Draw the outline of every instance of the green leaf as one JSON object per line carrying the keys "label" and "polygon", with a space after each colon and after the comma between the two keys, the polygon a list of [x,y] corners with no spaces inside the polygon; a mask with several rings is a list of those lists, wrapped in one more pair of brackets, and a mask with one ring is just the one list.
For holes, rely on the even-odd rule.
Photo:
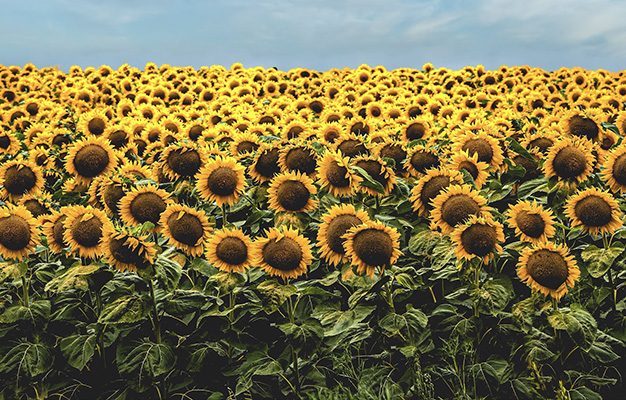
{"label": "green leaf", "polygon": [[612,244],[612,246],[607,248],[599,248],[593,245],[590,245],[581,252],[581,257],[586,264],[589,274],[594,278],[599,278],[605,275],[606,273],[611,267],[617,258],[623,253],[625,246],[623,243],[617,242]]}
{"label": "green leaf", "polygon": [[8,279],[14,279],[12,280],[18,279],[25,275],[27,271],[27,264],[23,262],[19,263],[11,262],[2,262],[0,265],[0,284]]}
{"label": "green leaf", "polygon": [[179,255],[173,250],[168,250],[158,256],[154,266],[157,278],[166,288],[169,291],[175,290],[182,275],[182,265],[175,259]]}
{"label": "green leaf", "polygon": [[207,357],[213,354],[215,354],[221,357],[227,357],[227,352],[221,347],[219,343],[214,343],[208,342],[206,343],[200,343],[190,346],[190,356],[189,363],[187,369],[191,372],[200,372],[204,368]]}
{"label": "green leaf", "polygon": [[34,377],[46,373],[52,367],[53,361],[53,355],[49,348],[43,344],[39,343],[21,342],[7,352],[0,361],[0,373],[16,373],[18,377],[25,375],[30,377]]}
{"label": "green leaf", "polygon": [[364,169],[357,166],[351,167],[365,180],[361,183],[364,186],[374,190],[379,193],[384,193],[385,189],[382,184],[372,178]]}
{"label": "green leaf", "polygon": [[60,340],[60,347],[61,351],[71,366],[82,371],[84,368],[94,355],[96,344],[96,334],[82,335],[78,335],[73,335]]}
{"label": "green leaf", "polygon": [[166,344],[159,344],[148,341],[132,343],[127,346],[122,346],[118,347],[117,356],[117,363],[120,374],[131,374],[138,375],[139,384],[144,377],[156,378],[164,375],[171,371],[174,367],[176,362],[176,357],[174,351]]}
{"label": "green leaf", "polygon": [[46,320],[49,318],[51,311],[51,303],[47,300],[38,300],[30,303],[28,308],[22,305],[15,305],[8,308],[0,315],[0,324],[9,324],[23,320],[29,320],[33,321],[40,320]]}
{"label": "green leaf", "polygon": [[329,337],[341,334],[354,328],[374,311],[375,307],[359,305],[352,309],[344,312],[338,311],[338,317],[332,327],[325,332],[325,337]]}
{"label": "green leaf", "polygon": [[134,295],[130,295],[121,297],[106,305],[99,316],[98,322],[104,324],[114,324],[133,323],[142,320],[146,314],[145,304],[141,297]]}
{"label": "green leaf", "polygon": [[76,264],[60,275],[54,278],[47,283],[44,290],[58,293],[72,289],[85,290],[89,290],[89,283],[88,278],[101,268],[97,265],[92,264],[90,265],[86,265]]}

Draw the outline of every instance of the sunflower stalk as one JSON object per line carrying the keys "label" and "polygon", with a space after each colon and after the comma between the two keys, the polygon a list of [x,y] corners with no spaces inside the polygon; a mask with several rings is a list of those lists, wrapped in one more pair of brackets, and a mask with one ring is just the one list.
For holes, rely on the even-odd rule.
{"label": "sunflower stalk", "polygon": [[160,321],[158,313],[157,302],[156,298],[154,285],[152,279],[148,280],[149,285],[151,298],[153,318],[152,316],[153,326],[155,339],[157,344],[161,344],[161,336]]}
{"label": "sunflower stalk", "polygon": [[[290,343],[291,350],[292,366],[295,377],[295,387],[296,391],[295,394],[300,398],[301,379],[299,365],[299,352],[296,348],[293,343]],[[290,295],[287,301],[288,301],[288,317],[291,324],[295,324],[295,306]]]}
{"label": "sunflower stalk", "polygon": [[24,307],[28,308],[30,303],[29,290],[29,285],[28,280],[24,274],[21,278],[22,282],[22,294],[23,292],[22,299]]}

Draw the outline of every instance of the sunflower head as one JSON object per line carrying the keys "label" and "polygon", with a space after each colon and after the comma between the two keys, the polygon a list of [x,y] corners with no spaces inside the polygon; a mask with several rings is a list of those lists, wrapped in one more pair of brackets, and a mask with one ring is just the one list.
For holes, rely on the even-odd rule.
{"label": "sunflower head", "polygon": [[268,192],[269,205],[272,210],[283,212],[306,212],[314,210],[317,204],[313,197],[317,192],[312,180],[306,175],[296,172],[285,172],[272,179]]}
{"label": "sunflower head", "polygon": [[585,231],[593,235],[612,234],[622,226],[622,213],[616,200],[611,194],[601,191],[596,188],[588,188],[577,193],[571,197],[567,202],[565,210],[566,214],[570,219],[572,227],[580,226]]}
{"label": "sunflower head", "polygon": [[608,185],[612,191],[622,193],[626,192],[626,145],[622,145],[609,153],[603,165],[602,178]]}
{"label": "sunflower head", "polygon": [[399,247],[399,242],[400,234],[394,229],[380,222],[367,221],[363,224],[354,226],[347,231],[343,236],[345,253],[350,258],[352,265],[356,265],[358,273],[373,276],[377,267],[389,267],[395,263],[401,254]]}
{"label": "sunflower head", "polygon": [[539,243],[544,242],[553,237],[555,232],[553,217],[551,211],[545,209],[540,205],[535,202],[525,201],[519,201],[518,203],[510,207],[508,213],[508,218],[507,222],[510,227],[515,230],[516,235],[523,241],[533,243]]}
{"label": "sunflower head", "polygon": [[432,201],[433,208],[431,212],[431,229],[439,228],[444,234],[449,234],[458,225],[463,223],[469,219],[471,215],[481,216],[487,212],[486,199],[468,185],[454,185],[449,187],[436,196]]}
{"label": "sunflower head", "polygon": [[239,164],[235,158],[231,157],[218,157],[206,163],[200,171],[196,185],[197,190],[204,199],[208,201],[215,201],[218,206],[229,205],[235,204],[245,189],[245,170],[243,166]]}
{"label": "sunflower head", "polygon": [[165,148],[161,156],[164,161],[163,166],[163,173],[170,179],[175,180],[180,178],[184,179],[193,178],[198,172],[204,163],[205,156],[202,150],[194,146],[177,144],[172,144]]}
{"label": "sunflower head", "polygon": [[190,207],[178,204],[170,204],[160,217],[160,224],[164,234],[172,245],[186,254],[192,256],[196,257],[201,255],[212,229],[205,213]]}
{"label": "sunflower head", "polygon": [[128,271],[151,275],[152,269],[156,254],[156,248],[154,243],[150,242],[148,235],[136,233],[131,230],[126,228],[114,227],[111,225],[105,230],[103,243],[104,255],[110,264],[120,271]]}
{"label": "sunflower head", "polygon": [[102,256],[104,251],[103,242],[104,232],[110,228],[111,223],[103,211],[87,206],[70,206],[63,209],[67,217],[63,222],[63,241],[68,244],[71,252],[81,257],[88,258],[96,258]]}
{"label": "sunflower head", "polygon": [[352,166],[363,170],[384,189],[380,192],[372,188],[365,185],[360,185],[357,189],[362,192],[366,193],[373,196],[382,196],[389,195],[393,189],[397,180],[396,176],[392,169],[388,167],[380,157],[368,156],[360,156],[354,158],[351,162]]}
{"label": "sunflower head", "polygon": [[480,217],[476,215],[472,215],[465,223],[456,227],[452,233],[451,237],[456,246],[455,253],[458,259],[463,259],[470,260],[474,258],[478,258],[487,263],[494,255],[502,251],[502,247],[500,245],[505,239],[502,225],[489,216]]}
{"label": "sunflower head", "polygon": [[113,170],[118,162],[112,147],[106,139],[100,138],[89,137],[74,144],[70,149],[66,158],[66,170],[73,175],[77,182],[82,183],[88,183],[97,176],[106,174]]}
{"label": "sunflower head", "polygon": [[567,139],[563,139],[552,146],[546,158],[544,165],[544,172],[547,178],[557,177],[559,185],[568,187],[573,186],[587,179],[592,171],[595,160],[591,150],[592,146],[590,142],[581,140]]}
{"label": "sunflower head", "polygon": [[124,195],[119,202],[119,208],[122,221],[127,224],[135,226],[149,222],[157,226],[162,214],[166,209],[171,200],[169,198],[169,193],[152,185],[141,186],[131,190]]}
{"label": "sunflower head", "polygon": [[31,161],[18,159],[3,163],[0,167],[0,196],[5,199],[16,200],[25,195],[36,195],[40,193],[45,183],[41,168]]}
{"label": "sunflower head", "polygon": [[270,275],[280,277],[284,279],[295,278],[306,273],[309,266],[313,259],[310,247],[310,242],[296,230],[283,227],[278,229],[272,228],[266,232],[266,237],[258,239],[254,244],[253,255],[253,264],[261,267],[264,271]]}
{"label": "sunflower head", "polygon": [[322,223],[320,224],[317,236],[317,241],[322,257],[330,264],[336,266],[349,259],[346,255],[344,246],[345,240],[343,237],[350,228],[357,226],[370,221],[368,214],[364,211],[358,210],[351,204],[342,204],[331,207],[322,218]]}
{"label": "sunflower head", "polygon": [[37,222],[25,207],[8,204],[0,208],[0,254],[4,259],[21,261],[31,254],[38,242]]}
{"label": "sunflower head", "polygon": [[422,145],[418,145],[411,148],[404,163],[405,167],[412,176],[418,176],[425,173],[430,169],[439,167],[440,163],[440,160],[437,154],[432,149],[428,149]]}
{"label": "sunflower head", "polygon": [[462,176],[458,171],[443,168],[439,169],[429,169],[424,176],[420,177],[416,186],[412,189],[410,198],[412,203],[413,209],[419,216],[426,216],[432,208],[432,200],[436,198],[442,191],[452,184],[461,184],[463,180]]}
{"label": "sunflower head", "polygon": [[251,261],[252,243],[251,239],[247,236],[239,229],[231,228],[233,229],[222,229],[215,232],[207,244],[207,248],[205,253],[209,262],[213,264],[220,270],[226,272],[244,272],[250,265]]}
{"label": "sunflower head", "polygon": [[290,145],[288,145],[280,151],[279,160],[279,165],[283,171],[288,171],[297,172],[311,176],[315,174],[317,163],[317,155],[314,149],[303,143],[297,143]]}
{"label": "sunflower head", "polygon": [[534,291],[541,293],[545,296],[549,295],[558,300],[566,294],[569,288],[573,288],[575,281],[580,277],[580,271],[573,256],[570,255],[568,248],[563,245],[558,245],[551,242],[543,242],[524,249],[521,253],[517,268],[517,276]]}
{"label": "sunflower head", "polygon": [[350,166],[350,161],[348,157],[343,157],[340,152],[332,151],[328,151],[319,161],[317,172],[317,176],[320,182],[321,186],[327,188],[333,196],[339,197],[350,196],[354,191],[354,186],[360,181],[360,177],[352,173]]}

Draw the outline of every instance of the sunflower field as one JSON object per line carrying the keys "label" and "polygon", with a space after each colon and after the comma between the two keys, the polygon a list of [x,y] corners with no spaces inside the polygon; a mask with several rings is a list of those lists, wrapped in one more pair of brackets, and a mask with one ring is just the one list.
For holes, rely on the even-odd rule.
{"label": "sunflower field", "polygon": [[210,66],[200,68],[147,65],[142,70],[131,66],[69,69],[0,66],[0,399],[304,399],[548,399],[571,400],[624,398],[626,319],[626,73],[563,68],[552,72],[525,66],[487,70],[481,66],[452,70],[425,64],[421,69],[368,67],[319,71]]}

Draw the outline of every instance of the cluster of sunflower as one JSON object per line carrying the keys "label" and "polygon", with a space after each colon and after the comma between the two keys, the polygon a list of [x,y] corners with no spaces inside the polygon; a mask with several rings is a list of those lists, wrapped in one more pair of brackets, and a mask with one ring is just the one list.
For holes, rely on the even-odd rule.
{"label": "cluster of sunflower", "polygon": [[[200,257],[226,273],[243,273],[253,266],[286,280],[303,276],[314,263],[343,269],[345,280],[354,275],[373,276],[401,264],[412,229],[422,225],[452,240],[459,264],[483,266],[497,263],[504,246],[518,242],[517,276],[533,290],[560,300],[576,283],[582,274],[567,238],[579,231],[593,240],[612,240],[623,227],[620,195],[626,191],[626,110],[626,74],[565,68],[550,73],[532,67],[504,67],[490,72],[479,66],[455,71],[426,65],[420,70],[361,66],[355,69],[335,69],[325,72],[216,66],[193,69],[149,64],[142,70],[130,66],[90,68],[72,67],[67,74],[54,68],[0,66],[0,255],[5,260],[27,261],[41,245],[51,253],[88,263],[101,260],[121,271],[150,275],[157,254],[171,246],[191,259]],[[274,221],[253,232],[248,225],[259,211],[272,213]],[[545,190],[517,195],[525,184],[533,182]],[[410,221],[411,227],[392,224],[394,216]],[[391,203],[398,205],[385,216],[378,211]],[[554,193],[566,200],[553,207]],[[500,196],[505,178],[511,182]]]}

